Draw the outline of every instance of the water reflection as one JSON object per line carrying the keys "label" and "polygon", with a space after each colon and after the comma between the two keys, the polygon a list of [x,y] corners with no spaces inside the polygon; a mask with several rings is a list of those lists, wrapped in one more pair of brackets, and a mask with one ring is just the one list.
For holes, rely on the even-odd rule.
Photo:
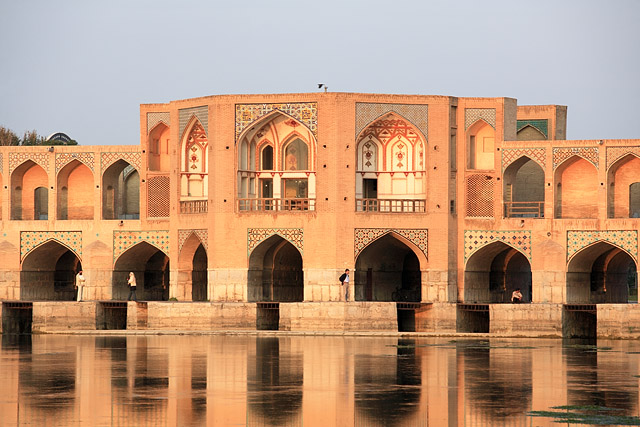
{"label": "water reflection", "polygon": [[456,340],[417,338],[200,336],[92,336],[3,335],[0,348],[0,425],[152,425],[161,424],[188,426],[213,425],[307,426],[324,425],[401,426],[432,425],[555,425],[550,418],[529,418],[528,411],[547,411],[554,406],[567,405],[616,407],[621,415],[638,416],[640,343],[633,341],[586,343],[555,340]]}

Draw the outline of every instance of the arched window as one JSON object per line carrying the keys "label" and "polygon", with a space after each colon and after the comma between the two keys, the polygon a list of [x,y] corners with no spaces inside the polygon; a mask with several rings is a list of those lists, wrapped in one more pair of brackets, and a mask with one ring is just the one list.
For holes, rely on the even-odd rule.
{"label": "arched window", "polygon": [[283,151],[283,158],[282,162],[284,170],[288,171],[295,170],[308,170],[308,149],[306,143],[299,138],[296,138],[288,144],[285,147]]}
{"label": "arched window", "polygon": [[261,158],[261,170],[273,170],[273,147],[269,145],[267,145],[262,149]]}
{"label": "arched window", "polygon": [[48,220],[48,191],[46,187],[37,187],[34,191],[34,220]]}

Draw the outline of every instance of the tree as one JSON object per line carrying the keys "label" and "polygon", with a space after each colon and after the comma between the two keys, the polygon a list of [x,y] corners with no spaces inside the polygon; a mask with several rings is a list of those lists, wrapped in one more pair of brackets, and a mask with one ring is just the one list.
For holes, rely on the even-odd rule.
{"label": "tree", "polygon": [[31,130],[33,131],[25,131],[22,141],[21,145],[26,146],[30,146],[45,145],[45,138],[41,136],[38,135],[36,130]]}
{"label": "tree", "polygon": [[18,136],[11,130],[0,125],[0,146],[15,146],[20,145],[20,140]]}

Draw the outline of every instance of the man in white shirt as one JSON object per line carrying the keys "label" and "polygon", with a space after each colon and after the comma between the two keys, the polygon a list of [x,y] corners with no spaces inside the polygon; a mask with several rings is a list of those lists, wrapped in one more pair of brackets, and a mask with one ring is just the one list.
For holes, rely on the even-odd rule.
{"label": "man in white shirt", "polygon": [[83,293],[85,281],[85,279],[83,275],[83,271],[81,269],[76,276],[75,281],[75,287],[77,290],[77,300],[78,302],[82,301],[83,297]]}

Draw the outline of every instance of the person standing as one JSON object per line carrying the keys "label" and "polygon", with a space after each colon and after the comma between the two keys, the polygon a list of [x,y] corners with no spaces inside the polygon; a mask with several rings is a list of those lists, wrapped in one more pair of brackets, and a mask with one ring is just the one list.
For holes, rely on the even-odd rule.
{"label": "person standing", "polygon": [[133,296],[133,300],[137,302],[136,287],[137,285],[135,276],[133,272],[129,273],[128,283],[130,290],[129,295],[127,300],[130,301]]}
{"label": "person standing", "polygon": [[83,292],[85,283],[85,279],[83,275],[83,271],[81,269],[76,276],[75,281],[75,287],[77,291],[77,300],[78,302],[82,301],[83,297]]}
{"label": "person standing", "polygon": [[349,284],[350,280],[349,275],[349,269],[346,269],[344,273],[340,276],[339,280],[341,284],[344,289],[345,295],[345,301],[349,301]]}

